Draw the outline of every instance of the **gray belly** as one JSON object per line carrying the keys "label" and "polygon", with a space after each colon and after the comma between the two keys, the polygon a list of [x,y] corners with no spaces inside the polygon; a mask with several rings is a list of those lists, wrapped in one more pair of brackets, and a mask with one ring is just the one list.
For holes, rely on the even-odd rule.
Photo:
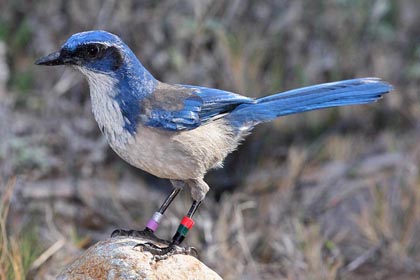
{"label": "gray belly", "polygon": [[169,132],[158,129],[141,126],[138,127],[136,135],[124,145],[117,145],[110,143],[115,152],[130,164],[154,175],[163,178],[182,180],[202,178],[209,169],[216,166],[221,163],[226,156],[237,147],[240,137],[235,136],[229,126],[225,123],[223,119],[219,119],[192,130],[179,132]]}

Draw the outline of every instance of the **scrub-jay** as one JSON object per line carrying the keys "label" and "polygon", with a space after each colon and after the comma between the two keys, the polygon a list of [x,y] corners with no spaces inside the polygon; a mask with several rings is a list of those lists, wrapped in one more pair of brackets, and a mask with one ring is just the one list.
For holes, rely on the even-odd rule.
{"label": "scrub-jay", "polygon": [[93,114],[103,134],[114,151],[127,162],[158,177],[169,179],[174,187],[172,192],[150,220],[143,231],[115,230],[111,236],[125,235],[146,236],[159,240],[154,234],[165,211],[178,193],[186,186],[190,188],[193,202],[188,214],[183,218],[171,242],[167,241],[167,248],[148,245],[147,249],[161,256],[174,251],[174,246],[180,244],[194,223],[191,219],[210,188],[202,178],[209,169],[221,167],[224,158],[238,146],[257,124],[273,120],[281,116],[330,107],[370,103],[377,100],[392,90],[392,86],[376,78],[362,78],[322,84],[301,88],[254,99],[227,91],[199,86],[163,83],[157,80],[144,67],[127,45],[117,36],[105,31],[95,30],[72,35],[62,46],[60,50],[37,60],[36,65],[70,65],[82,72],[86,77],[90,87]]}

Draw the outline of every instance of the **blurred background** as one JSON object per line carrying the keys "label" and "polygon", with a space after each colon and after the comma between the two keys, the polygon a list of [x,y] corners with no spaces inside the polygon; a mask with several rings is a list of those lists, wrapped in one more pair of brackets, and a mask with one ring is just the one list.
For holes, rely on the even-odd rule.
{"label": "blurred background", "polygon": [[[92,244],[108,237],[114,228],[141,228],[170,191],[170,183],[129,166],[108,147],[93,118],[87,84],[81,75],[72,69],[40,67],[33,65],[35,59],[56,50],[73,33],[94,29],[104,29],[119,35],[131,48],[155,77],[165,82],[191,84],[220,88],[253,97],[258,97],[298,87],[356,77],[377,76],[393,84],[396,90],[375,104],[323,110],[285,117],[257,127],[238,150],[227,158],[224,169],[211,171],[205,178],[212,188],[196,217],[196,226],[190,233],[185,244],[198,248],[201,260],[226,279],[420,279],[420,95],[420,2],[416,0],[311,0],[155,1],[52,1],[0,0],[0,279],[51,279],[75,257]],[[169,210],[158,233],[162,238],[170,238],[190,204],[189,191],[184,191]]]}

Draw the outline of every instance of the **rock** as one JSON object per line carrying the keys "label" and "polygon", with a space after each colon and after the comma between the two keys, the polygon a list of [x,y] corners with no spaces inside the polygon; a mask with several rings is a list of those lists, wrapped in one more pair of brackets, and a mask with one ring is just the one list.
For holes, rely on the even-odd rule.
{"label": "rock", "polygon": [[153,255],[149,252],[143,252],[141,248],[133,248],[137,244],[151,241],[140,238],[126,237],[118,237],[104,240],[97,243],[91,247],[60,273],[57,278],[59,280],[90,280],[105,279],[110,280],[119,279],[123,280],[128,279],[198,279],[222,279],[220,276],[194,257],[189,255],[178,254],[170,256],[166,259],[158,261],[154,260]]}

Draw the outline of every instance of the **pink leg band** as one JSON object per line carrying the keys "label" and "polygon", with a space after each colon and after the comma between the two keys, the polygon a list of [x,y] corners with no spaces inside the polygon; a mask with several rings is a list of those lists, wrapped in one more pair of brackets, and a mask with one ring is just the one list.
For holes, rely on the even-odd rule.
{"label": "pink leg band", "polygon": [[147,222],[146,227],[155,232],[159,226],[159,223],[163,215],[159,212],[155,212],[150,220]]}
{"label": "pink leg band", "polygon": [[151,219],[147,222],[146,227],[150,229],[154,232],[156,231],[159,226],[159,225],[155,220]]}

